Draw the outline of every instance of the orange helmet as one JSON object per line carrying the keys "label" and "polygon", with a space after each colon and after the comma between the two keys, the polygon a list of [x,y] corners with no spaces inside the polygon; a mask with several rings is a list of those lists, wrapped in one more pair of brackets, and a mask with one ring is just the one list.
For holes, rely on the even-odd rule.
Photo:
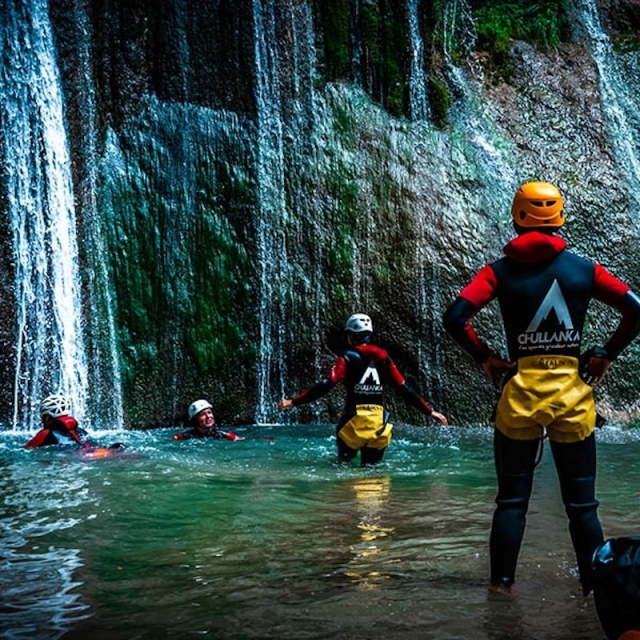
{"label": "orange helmet", "polygon": [[558,229],[564,224],[565,218],[563,210],[564,202],[559,190],[552,184],[545,182],[528,182],[519,188],[514,198],[511,211],[514,222],[520,227],[527,228],[543,228]]}

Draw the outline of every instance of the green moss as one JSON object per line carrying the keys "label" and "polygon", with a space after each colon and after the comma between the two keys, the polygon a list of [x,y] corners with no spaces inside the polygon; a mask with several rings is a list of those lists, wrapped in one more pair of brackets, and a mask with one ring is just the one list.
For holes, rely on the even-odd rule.
{"label": "green moss", "polygon": [[490,53],[494,64],[500,67],[508,66],[510,41],[514,39],[526,41],[544,50],[556,47],[568,40],[569,28],[567,9],[567,0],[476,0],[472,3],[478,38],[477,47]]}
{"label": "green moss", "polygon": [[442,79],[430,75],[428,89],[432,120],[434,125],[440,129],[444,129],[447,125],[448,119],[448,113],[450,106],[450,98],[448,86]]}
{"label": "green moss", "polygon": [[339,79],[346,79],[351,77],[350,21],[350,0],[327,0],[321,4],[321,21],[323,29],[325,54],[326,58],[326,71],[328,79],[334,80]]}
{"label": "green moss", "polygon": [[625,54],[640,51],[640,36],[635,34],[631,35],[626,35],[617,37],[613,40],[614,48],[618,54]]}

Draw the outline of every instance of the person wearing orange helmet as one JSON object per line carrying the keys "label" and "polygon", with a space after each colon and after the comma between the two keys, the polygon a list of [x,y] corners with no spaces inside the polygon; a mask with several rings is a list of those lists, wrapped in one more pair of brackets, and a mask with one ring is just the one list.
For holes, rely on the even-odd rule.
{"label": "person wearing orange helmet", "polygon": [[[595,496],[596,451],[594,430],[598,421],[592,387],[601,383],[615,358],[628,346],[640,330],[640,298],[604,268],[567,250],[565,241],[555,233],[565,224],[564,200],[558,188],[547,182],[533,181],[522,185],[514,196],[511,213],[517,236],[503,248],[504,256],[480,270],[444,313],[444,328],[500,388],[500,396],[494,412],[494,454],[498,488],[490,538],[491,585],[499,591],[510,592],[515,580],[516,565],[524,532],[536,461],[544,436],[548,436],[557,472],[582,586],[585,593],[593,552],[604,539]],[[601,301],[621,314],[619,325],[604,345],[591,348],[581,355],[581,340],[588,306],[592,298]],[[493,351],[474,331],[471,322],[478,312],[493,300],[498,299],[509,353],[506,358]]]}
{"label": "person wearing orange helmet", "polygon": [[174,435],[172,440],[185,440],[195,438],[211,438],[235,440],[243,440],[244,438],[233,433],[220,428],[216,423],[212,405],[206,399],[199,399],[192,403],[188,409],[188,418],[192,428]]}
{"label": "person wearing orange helmet", "polygon": [[383,405],[383,396],[386,388],[393,387],[404,401],[441,424],[447,424],[446,417],[432,408],[429,403],[415,392],[407,383],[387,351],[371,343],[373,328],[370,316],[357,312],[348,318],[345,329],[348,348],[337,360],[328,376],[312,387],[294,397],[281,400],[278,408],[283,409],[317,400],[332,390],[339,382],[344,381],[346,386],[346,396],[344,410],[337,426],[337,440],[338,456],[341,461],[347,462],[355,458],[359,452],[362,466],[374,465],[382,461],[386,449],[391,441],[392,425],[388,420],[388,414]]}

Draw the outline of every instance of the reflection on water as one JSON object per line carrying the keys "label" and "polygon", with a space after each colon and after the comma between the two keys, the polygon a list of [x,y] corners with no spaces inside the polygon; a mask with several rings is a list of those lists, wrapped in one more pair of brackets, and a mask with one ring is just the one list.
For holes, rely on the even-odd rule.
{"label": "reflection on water", "polygon": [[345,570],[345,574],[353,584],[362,589],[376,589],[382,581],[389,577],[384,571],[384,566],[387,554],[385,538],[394,531],[394,527],[383,527],[383,515],[382,510],[386,503],[389,494],[391,479],[388,475],[357,478],[347,481],[352,489],[357,516],[354,520],[360,539],[350,546],[353,556]]}
{"label": "reflection on water", "polygon": [[[244,428],[244,442],[171,441],[173,431],[94,433],[99,440],[126,442],[125,454],[111,459],[83,460],[75,452],[59,449],[23,450],[27,435],[5,430],[0,445],[1,529],[0,634],[1,638],[136,639],[211,637],[219,640],[244,638],[379,639],[426,638],[601,640],[602,636],[591,598],[582,598],[551,456],[547,451],[538,470],[518,572],[518,594],[514,599],[487,594],[488,539],[495,489],[489,429],[415,428],[400,425],[383,465],[374,470],[335,464],[332,425]],[[607,536],[637,533],[640,434],[608,427],[598,433],[600,511]]]}

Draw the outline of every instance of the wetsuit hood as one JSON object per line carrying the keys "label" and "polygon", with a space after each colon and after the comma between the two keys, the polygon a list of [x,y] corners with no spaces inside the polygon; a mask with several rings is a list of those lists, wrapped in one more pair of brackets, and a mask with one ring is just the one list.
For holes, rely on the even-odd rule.
{"label": "wetsuit hood", "polygon": [[521,234],[509,242],[503,249],[504,254],[509,258],[517,262],[530,265],[545,262],[553,258],[563,251],[567,245],[566,241],[557,236],[544,233],[537,231],[532,231]]}

